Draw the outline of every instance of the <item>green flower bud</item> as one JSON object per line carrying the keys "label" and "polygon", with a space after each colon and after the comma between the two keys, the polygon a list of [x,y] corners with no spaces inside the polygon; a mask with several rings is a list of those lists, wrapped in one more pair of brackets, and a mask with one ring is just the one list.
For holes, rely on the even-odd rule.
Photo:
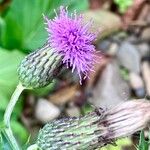
{"label": "green flower bud", "polygon": [[50,44],[45,44],[42,48],[38,49],[25,57],[22,61],[18,69],[18,70],[19,77],[21,84],[27,88],[38,88],[43,87],[49,84],[58,73],[60,71],[62,62],[61,60],[61,56],[56,54],[53,49],[48,45]]}
{"label": "green flower bud", "polygon": [[96,113],[98,112],[93,112],[83,117],[77,118],[68,118],[57,120],[51,123],[46,124],[43,129],[40,130],[37,142],[38,147],[42,149],[43,150],[48,150],[65,149],[69,150],[78,149],[83,150],[88,149],[88,150],[96,148],[101,147],[105,144],[106,144],[106,140],[109,144],[110,140],[107,139],[107,134],[111,133],[107,131],[109,129],[105,127],[105,122],[101,122],[103,121],[103,116],[99,114]]}

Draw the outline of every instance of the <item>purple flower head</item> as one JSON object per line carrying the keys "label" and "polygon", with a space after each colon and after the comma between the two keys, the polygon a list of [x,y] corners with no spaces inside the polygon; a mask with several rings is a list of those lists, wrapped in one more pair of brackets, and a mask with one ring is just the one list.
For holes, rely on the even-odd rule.
{"label": "purple flower head", "polygon": [[52,48],[54,48],[57,53],[58,53],[62,56],[62,60],[65,65],[66,63],[67,68],[70,67],[72,68],[72,73],[75,69],[79,75],[80,79],[80,84],[82,79],[81,74],[83,74],[84,78],[88,77],[88,72],[93,70],[94,58],[94,54],[95,48],[92,42],[96,37],[96,35],[95,34],[90,32],[89,29],[91,26],[91,22],[89,22],[85,24],[83,24],[83,16],[81,15],[77,16],[76,12],[74,10],[74,13],[69,15],[67,10],[68,9],[61,6],[60,9],[59,15],[58,16],[56,12],[56,16],[53,20],[49,20],[46,16],[45,18],[46,20],[48,35],[49,33],[48,41]]}

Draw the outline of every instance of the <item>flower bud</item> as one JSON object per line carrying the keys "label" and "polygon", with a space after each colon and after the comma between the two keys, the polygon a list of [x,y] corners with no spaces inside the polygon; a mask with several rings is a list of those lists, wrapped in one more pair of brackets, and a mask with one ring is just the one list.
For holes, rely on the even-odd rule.
{"label": "flower bud", "polygon": [[118,138],[128,136],[139,130],[143,129],[147,124],[150,119],[150,104],[148,101],[140,100],[134,100],[132,101],[126,102],[120,105],[119,105],[113,109],[109,110],[96,109],[95,111],[90,113],[85,116],[79,118],[73,117],[75,118],[67,118],[56,120],[52,122],[47,124],[40,130],[37,141],[37,146],[41,148],[42,150],[46,150],[65,149],[69,150],[76,149],[86,149],[90,150],[92,149],[96,149],[105,145],[109,143],[113,144],[115,139]]}
{"label": "flower bud", "polygon": [[19,78],[22,85],[26,87],[27,88],[38,88],[43,87],[49,84],[57,75],[61,69],[61,63],[62,65],[61,56],[54,53],[54,49],[53,49],[48,45],[50,44],[45,44],[43,47],[33,52],[25,57],[22,61],[18,69]]}

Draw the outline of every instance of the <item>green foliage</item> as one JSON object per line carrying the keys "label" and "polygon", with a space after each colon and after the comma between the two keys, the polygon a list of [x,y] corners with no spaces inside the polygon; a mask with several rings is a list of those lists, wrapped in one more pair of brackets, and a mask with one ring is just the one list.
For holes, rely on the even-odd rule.
{"label": "green foliage", "polygon": [[16,137],[17,141],[20,141],[18,142],[22,144],[22,145],[26,143],[27,140],[29,135],[27,130],[20,122],[16,120],[12,120],[11,125],[13,132]]}
{"label": "green foliage", "polygon": [[59,5],[68,6],[69,10],[72,10],[77,9],[78,11],[87,8],[87,0],[78,1],[74,0],[13,0],[8,11],[3,13],[2,15],[3,19],[0,24],[0,28],[2,28],[0,39],[1,46],[6,48],[8,49],[12,49],[16,48],[17,49],[22,50],[25,52],[29,52],[43,45],[46,40],[47,36],[47,35],[44,24],[44,20],[42,16],[42,14],[47,15],[51,18],[54,17],[54,9],[58,9]]}
{"label": "green foliage", "polygon": [[10,146],[9,142],[6,137],[0,129],[0,150],[14,150],[11,148],[11,144]]}
{"label": "green foliage", "polygon": [[[24,56],[24,54],[16,50],[10,52],[4,49],[0,48],[0,57],[1,55],[0,64],[0,102],[1,102],[0,107],[0,122],[2,122],[3,118],[4,112],[11,96],[13,92],[16,87],[18,82],[17,73],[17,67],[20,62]],[[26,138],[27,140],[27,135],[28,135],[26,130],[18,121],[18,117],[19,119],[22,110],[23,102],[20,97],[20,99],[16,106],[12,117],[13,119],[12,123],[11,123],[13,130],[16,135],[18,135],[18,140],[19,138],[21,142],[25,142]],[[7,146],[8,148],[8,144],[4,144]],[[4,137],[4,142],[6,141]],[[21,135],[20,133],[21,131]]]}
{"label": "green foliage", "polygon": [[[11,124],[13,131],[14,134],[17,140],[21,145],[25,144],[26,141],[28,137],[28,133],[24,127],[23,128],[22,124],[17,121],[12,121]],[[0,150],[13,150],[10,143],[9,139],[7,139],[7,136],[6,136],[4,131],[3,128],[0,128]]]}
{"label": "green foliage", "polygon": [[86,115],[87,113],[91,112],[95,109],[94,106],[92,108],[91,104],[87,103],[86,104],[82,106],[81,111],[82,115]]}
{"label": "green foliage", "polygon": [[16,87],[16,86],[18,82],[17,71],[17,67],[20,62],[24,56],[24,54],[16,50],[10,52],[4,49],[0,48],[0,57],[1,55],[0,62],[0,94],[0,100],[1,104],[0,106],[0,110],[5,110],[6,107],[9,100],[11,96],[11,95]]}
{"label": "green foliage", "polygon": [[116,144],[118,146],[108,145],[100,149],[101,150],[122,150],[122,147],[125,146],[130,146],[132,142],[131,141],[129,138],[123,138],[118,140],[117,139]]}
{"label": "green foliage", "polygon": [[[145,137],[144,137],[144,131],[141,131],[141,133],[140,133],[140,140],[139,140],[139,145],[138,145],[137,150],[149,150],[150,138],[149,138],[149,140],[147,141],[145,140]],[[150,137],[150,136],[149,137]]]}
{"label": "green foliage", "polygon": [[133,4],[133,0],[114,0],[114,1],[118,7],[120,13],[125,13],[126,11],[129,7],[130,6]]}

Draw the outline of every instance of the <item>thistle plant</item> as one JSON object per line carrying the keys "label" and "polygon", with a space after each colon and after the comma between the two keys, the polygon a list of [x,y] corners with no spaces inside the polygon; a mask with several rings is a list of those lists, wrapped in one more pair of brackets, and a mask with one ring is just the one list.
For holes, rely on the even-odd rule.
{"label": "thistle plant", "polygon": [[[73,73],[75,69],[79,76],[80,82],[81,84],[83,79],[88,78],[88,73],[93,70],[93,66],[95,57],[94,53],[96,49],[92,43],[96,36],[95,34],[90,32],[91,21],[85,24],[84,23],[82,14],[78,16],[75,12],[69,15],[67,8],[60,7],[59,12],[53,20],[51,20],[44,16],[46,27],[48,33],[48,37],[47,41],[42,48],[38,49],[24,58],[21,63],[18,69],[19,83],[13,95],[12,96],[4,115],[4,123],[2,132],[6,137],[9,141],[13,150],[19,150],[21,149],[13,135],[10,124],[10,120],[12,112],[16,104],[21,93],[25,89],[33,89],[43,87],[51,83],[54,78],[59,74],[61,70],[63,65],[67,68],[71,68]],[[69,149],[67,150],[76,149],[95,149],[103,146],[109,143],[114,143],[115,138],[117,138],[129,135],[138,130],[142,129],[146,124],[149,120],[150,116],[150,103],[146,101],[143,100],[139,101],[128,102],[110,110],[106,110],[98,109],[84,116],[77,118],[66,118],[54,121],[45,125],[43,129],[40,130],[37,140],[35,144],[28,147],[28,150],[35,150],[39,149],[44,150]]]}
{"label": "thistle plant", "polygon": [[4,115],[4,131],[3,131],[6,136],[10,141],[12,148],[16,150],[19,150],[19,147],[12,133],[10,125],[10,120],[12,112],[22,91],[25,89],[31,89],[43,87],[51,83],[52,81],[58,74],[61,70],[63,65],[68,68],[72,68],[72,73],[76,70],[78,74],[80,79],[80,83],[82,83],[82,79],[88,77],[88,72],[93,70],[94,58],[94,54],[95,48],[92,42],[96,38],[95,34],[89,31],[91,25],[91,21],[85,24],[83,22],[83,16],[81,15],[78,16],[75,11],[70,16],[67,9],[61,6],[59,10],[59,14],[56,13],[56,17],[52,20],[49,20],[45,15],[44,17],[45,19],[46,29],[48,33],[48,37],[47,41],[42,48],[38,49],[24,58],[21,63],[18,69],[19,83],[13,95],[12,96]]}

